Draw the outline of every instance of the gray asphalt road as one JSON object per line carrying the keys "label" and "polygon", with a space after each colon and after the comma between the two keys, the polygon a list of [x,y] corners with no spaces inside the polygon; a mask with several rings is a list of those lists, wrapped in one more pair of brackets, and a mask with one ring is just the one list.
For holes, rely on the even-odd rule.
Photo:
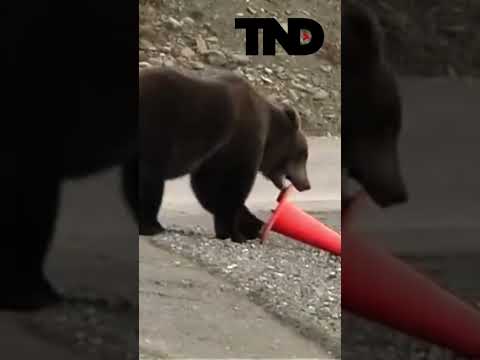
{"label": "gray asphalt road", "polygon": [[138,244],[135,240],[138,236],[138,230],[123,200],[118,168],[99,175],[82,180],[65,184],[58,223],[51,253],[49,258],[48,271],[53,281],[66,290],[74,294],[83,288],[92,290],[99,295],[107,294],[111,297],[121,297],[133,302],[137,301],[137,264]]}

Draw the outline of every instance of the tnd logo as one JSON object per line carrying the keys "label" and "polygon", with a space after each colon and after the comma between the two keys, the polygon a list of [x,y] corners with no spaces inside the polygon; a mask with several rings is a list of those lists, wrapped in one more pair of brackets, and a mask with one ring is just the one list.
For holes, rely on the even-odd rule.
{"label": "tnd logo", "polygon": [[272,18],[235,18],[235,29],[246,29],[246,55],[259,55],[259,30],[263,29],[263,55],[276,55],[276,40],[280,44],[289,55],[309,55],[319,51],[324,42],[324,32],[322,26],[314,20],[306,18],[288,18],[288,32],[286,32],[278,21]]}

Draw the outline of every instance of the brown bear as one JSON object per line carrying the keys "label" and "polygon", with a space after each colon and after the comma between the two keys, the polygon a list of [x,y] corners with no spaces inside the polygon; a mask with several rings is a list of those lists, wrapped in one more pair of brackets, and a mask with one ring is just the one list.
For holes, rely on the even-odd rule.
{"label": "brown bear", "polygon": [[140,207],[138,215],[139,230],[141,235],[153,235],[164,230],[157,220],[157,214],[161,203],[165,181],[190,174],[192,188],[201,205],[213,215],[216,236],[221,239],[230,238],[236,243],[257,237],[263,223],[250,213],[245,203],[259,171],[281,190],[288,179],[300,192],[310,189],[306,166],[308,155],[307,141],[301,130],[299,116],[290,106],[273,104],[254,90],[247,81],[232,73],[223,73],[207,78],[203,78],[158,66],[140,70],[139,82],[140,160]]}
{"label": "brown bear", "polygon": [[[136,36],[138,29],[137,5],[130,2],[96,1],[88,0],[82,2],[67,18],[59,1],[30,2],[27,7],[16,2],[5,3],[2,7],[2,29],[15,29],[2,38],[2,84],[0,147],[0,226],[5,234],[0,244],[0,281],[1,285],[0,310],[26,311],[39,309],[63,300],[45,275],[45,264],[57,222],[62,183],[67,180],[79,178],[130,162],[138,153],[137,85],[138,43]],[[137,173],[126,171],[124,186],[128,197],[138,196]],[[117,60],[106,66],[99,65],[98,59],[113,56]],[[69,62],[58,62],[61,55],[70,58]],[[38,54],[32,67],[31,54]],[[115,4],[115,16],[111,16],[111,9]]]}
{"label": "brown bear", "polygon": [[402,103],[394,73],[385,58],[383,36],[377,19],[369,9],[357,1],[345,0],[342,4],[342,112],[342,208],[348,208],[356,193],[349,185],[352,179],[363,187],[372,199],[382,208],[406,202],[408,195],[401,171],[398,152],[398,141],[402,120]]}

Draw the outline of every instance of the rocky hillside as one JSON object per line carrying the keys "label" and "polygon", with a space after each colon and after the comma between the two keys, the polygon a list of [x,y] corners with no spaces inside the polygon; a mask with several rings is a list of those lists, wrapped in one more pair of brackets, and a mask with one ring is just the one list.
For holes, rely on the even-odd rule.
{"label": "rocky hillside", "polygon": [[390,60],[400,73],[430,76],[476,77],[480,76],[480,34],[477,29],[480,22],[480,1],[473,0],[433,0],[415,1],[393,0],[359,0],[372,8],[379,17],[381,25],[385,33],[387,47]]}
{"label": "rocky hillside", "polygon": [[[208,70],[223,69],[231,70],[249,80],[259,91],[273,100],[293,104],[304,120],[304,128],[311,134],[326,136],[337,136],[340,132],[340,0],[243,0],[237,1],[215,0],[140,0],[140,67],[160,65],[203,72]],[[317,54],[309,56],[288,56],[278,47],[276,56],[245,56],[244,31],[234,29],[234,17],[251,16],[274,17],[286,26],[287,17],[310,17],[321,23],[325,31],[325,45]]]}

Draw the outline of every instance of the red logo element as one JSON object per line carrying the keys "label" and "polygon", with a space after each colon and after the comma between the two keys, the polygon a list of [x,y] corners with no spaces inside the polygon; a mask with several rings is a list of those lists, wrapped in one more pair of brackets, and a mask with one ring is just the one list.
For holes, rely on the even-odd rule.
{"label": "red logo element", "polygon": [[305,44],[310,42],[312,36],[311,35],[310,31],[306,30],[302,30],[301,33],[301,44]]}

